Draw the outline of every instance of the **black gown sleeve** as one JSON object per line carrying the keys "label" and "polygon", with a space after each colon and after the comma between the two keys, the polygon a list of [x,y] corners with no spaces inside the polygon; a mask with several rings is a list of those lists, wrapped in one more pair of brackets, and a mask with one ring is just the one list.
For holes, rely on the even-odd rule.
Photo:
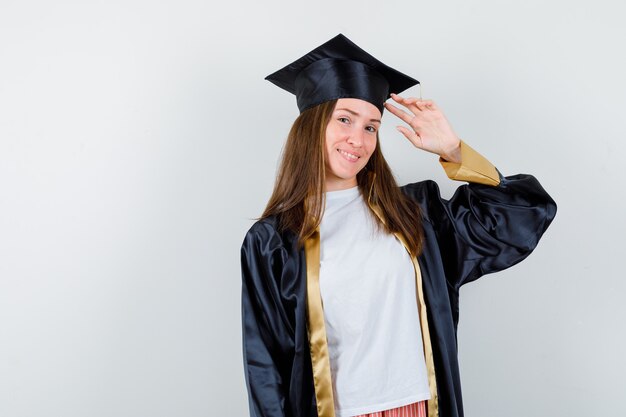
{"label": "black gown sleeve", "polygon": [[430,180],[401,187],[405,194],[417,201],[422,210],[424,221],[429,222],[435,232],[448,284],[458,291],[459,287],[486,274],[502,270],[520,262],[531,253],[556,214],[556,204],[540,184],[533,176],[522,174],[508,177],[500,177],[500,185],[487,185],[472,183],[460,186],[449,200],[442,198],[437,184]]}
{"label": "black gown sleeve", "polygon": [[251,417],[285,417],[290,414],[286,409],[286,399],[288,395],[288,383],[281,369],[281,351],[284,345],[279,342],[290,339],[284,333],[288,330],[281,315],[279,282],[285,253],[270,226],[257,222],[246,235],[241,250],[242,292],[242,314],[244,370]]}

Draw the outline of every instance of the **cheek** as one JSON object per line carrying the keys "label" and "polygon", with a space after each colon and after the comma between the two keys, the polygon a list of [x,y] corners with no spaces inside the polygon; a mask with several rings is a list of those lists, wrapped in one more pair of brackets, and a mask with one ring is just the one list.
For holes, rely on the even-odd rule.
{"label": "cheek", "polygon": [[332,146],[331,133],[329,128],[327,128],[326,131],[324,144],[323,148],[324,156],[326,160],[328,163],[329,151]]}
{"label": "cheek", "polygon": [[367,155],[363,165],[367,165],[372,155],[375,151],[377,143],[377,140],[374,138],[373,140],[369,141],[366,143],[367,147],[366,149]]}
{"label": "cheek", "polygon": [[377,139],[374,137],[367,141],[367,149],[368,157],[374,152],[377,144]]}
{"label": "cheek", "polygon": [[325,147],[325,152],[326,150],[327,154],[334,145],[335,139],[336,134],[330,126],[326,128],[325,137],[325,143],[324,141]]}

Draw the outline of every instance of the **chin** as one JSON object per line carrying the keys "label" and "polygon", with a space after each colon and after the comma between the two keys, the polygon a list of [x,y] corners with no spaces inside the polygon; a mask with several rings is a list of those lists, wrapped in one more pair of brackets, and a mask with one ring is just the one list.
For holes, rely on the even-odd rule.
{"label": "chin", "polygon": [[347,180],[356,179],[356,177],[359,171],[354,171],[356,172],[345,172],[340,175],[338,175],[336,176],[340,178],[343,180]]}

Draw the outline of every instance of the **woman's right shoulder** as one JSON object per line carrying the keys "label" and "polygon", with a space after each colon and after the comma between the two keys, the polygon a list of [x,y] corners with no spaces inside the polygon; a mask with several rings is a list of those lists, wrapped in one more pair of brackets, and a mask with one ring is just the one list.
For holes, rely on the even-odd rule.
{"label": "woman's right shoulder", "polygon": [[294,238],[297,239],[293,233],[281,230],[279,220],[277,216],[273,215],[255,221],[248,230],[244,238],[243,246],[252,245],[263,247],[276,247],[285,246],[289,247],[293,245]]}

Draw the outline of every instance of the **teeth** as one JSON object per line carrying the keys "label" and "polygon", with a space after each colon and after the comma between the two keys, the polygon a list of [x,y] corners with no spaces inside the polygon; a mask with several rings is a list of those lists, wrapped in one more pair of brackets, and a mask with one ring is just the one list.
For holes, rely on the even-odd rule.
{"label": "teeth", "polygon": [[358,155],[354,155],[347,152],[339,149],[339,152],[343,155],[349,158],[349,159],[356,160],[360,157],[356,156]]}

